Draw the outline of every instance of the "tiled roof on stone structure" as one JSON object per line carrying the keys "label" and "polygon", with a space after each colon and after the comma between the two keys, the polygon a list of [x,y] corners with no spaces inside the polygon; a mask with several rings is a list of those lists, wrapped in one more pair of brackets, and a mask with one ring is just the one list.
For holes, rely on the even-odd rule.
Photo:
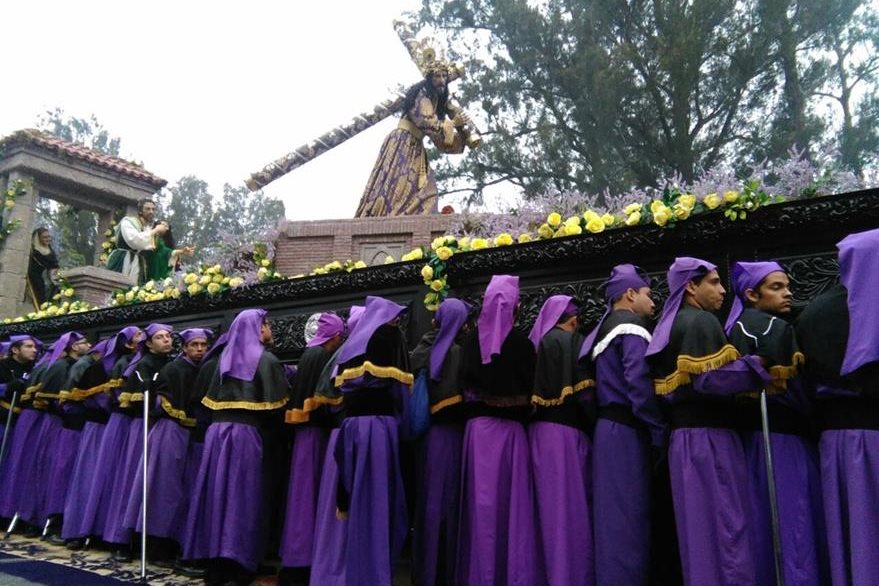
{"label": "tiled roof on stone structure", "polygon": [[6,151],[15,146],[22,145],[31,145],[51,152],[56,155],[69,158],[95,166],[130,178],[147,184],[157,189],[166,185],[167,181],[151,173],[135,163],[110,155],[104,154],[83,145],[69,142],[35,129],[22,129],[0,139],[0,156]]}

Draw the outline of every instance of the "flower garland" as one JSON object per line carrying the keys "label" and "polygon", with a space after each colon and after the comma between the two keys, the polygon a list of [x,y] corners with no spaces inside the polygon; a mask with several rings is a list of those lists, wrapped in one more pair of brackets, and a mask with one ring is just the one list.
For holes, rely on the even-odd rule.
{"label": "flower garland", "polygon": [[110,254],[116,247],[117,240],[116,231],[118,220],[123,214],[123,210],[117,210],[111,220],[109,228],[104,233],[104,239],[101,245],[102,249],[99,259],[102,264],[106,264]]}
{"label": "flower garland", "polygon": [[6,219],[15,206],[15,200],[19,197],[26,195],[28,189],[33,183],[29,180],[16,179],[3,193],[2,210],[0,210],[0,242],[4,242],[13,231],[20,227],[21,223],[21,219],[17,218],[7,222]]}
{"label": "flower garland", "polygon": [[[510,233],[502,233],[493,238],[444,236],[435,239],[421,272],[424,283],[429,289],[423,298],[427,310],[434,311],[449,294],[447,262],[455,254],[483,249],[582,234],[587,232],[595,235],[606,230],[639,225],[653,224],[662,228],[671,228],[678,222],[687,220],[691,216],[722,209],[725,216],[733,221],[747,219],[748,214],[764,206],[785,201],[783,196],[770,195],[762,189],[760,181],[755,179],[745,183],[740,191],[727,191],[723,194],[711,193],[701,198],[672,186],[663,190],[661,197],[648,203],[631,203],[620,212],[599,214],[591,209],[565,219],[557,212],[549,213],[545,222],[536,227],[535,233],[525,232],[514,239]],[[417,260],[425,257],[425,251],[419,248],[403,256],[403,260]]]}
{"label": "flower garland", "polygon": [[3,324],[17,323],[50,317],[86,312],[97,308],[84,301],[79,300],[74,289],[64,277],[59,272],[58,277],[58,282],[59,292],[54,295],[51,300],[42,303],[37,311],[31,312],[24,315],[13,318],[6,318],[2,320]]}

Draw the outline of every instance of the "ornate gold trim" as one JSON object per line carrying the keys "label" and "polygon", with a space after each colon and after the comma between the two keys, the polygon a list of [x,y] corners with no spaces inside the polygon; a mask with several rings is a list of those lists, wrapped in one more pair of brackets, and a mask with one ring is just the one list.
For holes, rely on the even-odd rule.
{"label": "ornate gold trim", "polygon": [[298,408],[290,409],[285,412],[285,423],[292,424],[299,424],[308,422],[310,419],[310,413],[323,405],[339,405],[343,402],[343,397],[331,398],[320,396],[313,396],[305,399],[304,403],[302,408]]}
{"label": "ornate gold trim", "polygon": [[[0,406],[8,411],[11,407],[10,403],[4,400],[0,400]],[[21,413],[22,409],[18,406],[16,406],[13,412],[16,413]]]}
{"label": "ornate gold trim", "polygon": [[163,410],[172,418],[178,421],[182,425],[186,427],[195,427],[197,422],[195,418],[189,418],[184,410],[176,409],[166,397],[159,395],[160,403]]}
{"label": "ornate gold trim", "polygon": [[368,373],[378,378],[390,378],[411,386],[414,382],[414,378],[412,374],[401,370],[395,367],[385,367],[376,365],[368,361],[364,361],[362,365],[354,368],[349,368],[339,374],[335,378],[335,387],[341,386],[345,382],[349,380],[355,379]]}
{"label": "ornate gold trim", "polygon": [[680,355],[677,359],[677,370],[662,379],[654,379],[655,393],[659,395],[669,394],[680,386],[691,383],[691,376],[705,373],[722,367],[740,358],[739,352],[730,344],[725,344],[721,349],[714,353],[709,355],[698,357],[687,355]]}
{"label": "ornate gold trim", "polygon": [[269,402],[257,403],[245,401],[215,401],[205,396],[202,400],[202,404],[212,410],[239,409],[257,411],[264,411],[277,409],[285,406],[287,402],[287,398],[274,402]]}
{"label": "ornate gold trim", "polygon": [[535,394],[531,398],[532,405],[533,404],[545,407],[558,406],[562,404],[567,397],[588,388],[595,386],[595,381],[591,379],[586,379],[577,383],[573,386],[567,386],[563,388],[558,398],[551,399],[547,399]]}
{"label": "ornate gold trim", "polygon": [[118,398],[120,408],[126,408],[131,406],[131,403],[138,402],[143,402],[144,398],[144,394],[141,392],[132,393],[126,392],[122,392]]}
{"label": "ornate gold trim", "polygon": [[463,396],[459,394],[443,400],[430,407],[430,414],[435,414],[447,407],[463,402]]}

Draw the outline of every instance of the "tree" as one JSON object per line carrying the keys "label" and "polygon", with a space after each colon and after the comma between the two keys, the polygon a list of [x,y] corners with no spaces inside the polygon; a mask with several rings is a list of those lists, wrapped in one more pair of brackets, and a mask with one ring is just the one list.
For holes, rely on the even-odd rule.
{"label": "tree", "polygon": [[[94,212],[65,204],[48,201],[41,201],[37,208],[37,217],[42,224],[50,227],[57,237],[56,247],[59,257],[59,263],[64,267],[88,265],[94,263],[97,232],[97,218]],[[37,124],[39,129],[67,141],[85,145],[102,153],[116,156],[120,153],[121,139],[110,135],[93,114],[88,120],[66,115],[61,108],[44,112]]]}
{"label": "tree", "polygon": [[436,171],[441,180],[478,201],[485,187],[505,180],[521,187],[527,196],[553,189],[596,193],[656,185],[657,178],[676,175],[688,183],[700,170],[785,157],[792,146],[808,147],[822,137],[826,123],[816,115],[815,92],[825,78],[814,54],[829,27],[847,23],[862,0],[646,0],[449,0],[423,3],[421,24],[444,30],[451,45],[450,58],[470,61],[458,94],[467,105],[484,111],[488,118],[486,147],[466,158],[460,166],[441,160]]}
{"label": "tree", "polygon": [[188,175],[179,179],[175,185],[162,191],[157,199],[161,206],[161,213],[156,216],[169,222],[175,239],[179,246],[192,246],[195,250],[194,262],[202,259],[206,250],[210,248],[215,240],[216,234],[212,224],[214,213],[214,199],[208,190],[208,183],[192,175]]}

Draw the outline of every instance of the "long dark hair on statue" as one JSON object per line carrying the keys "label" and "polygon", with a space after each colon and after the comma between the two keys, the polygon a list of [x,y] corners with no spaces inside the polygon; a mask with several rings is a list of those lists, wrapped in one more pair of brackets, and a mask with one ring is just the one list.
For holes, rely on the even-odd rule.
{"label": "long dark hair on statue", "polygon": [[407,92],[402,109],[404,114],[409,112],[413,108],[420,93],[423,89],[426,96],[431,99],[436,99],[436,115],[440,121],[445,120],[448,114],[447,108],[448,92],[448,88],[447,84],[443,92],[437,92],[434,87],[432,81],[432,75],[428,73],[428,76],[421,82],[413,87]]}
{"label": "long dark hair on statue", "polygon": [[[174,237],[172,231],[171,226],[172,225],[168,224],[168,230],[161,236],[163,240],[166,247],[172,250],[176,249],[176,241]],[[158,220],[154,222],[154,227],[163,222],[162,220]]]}

